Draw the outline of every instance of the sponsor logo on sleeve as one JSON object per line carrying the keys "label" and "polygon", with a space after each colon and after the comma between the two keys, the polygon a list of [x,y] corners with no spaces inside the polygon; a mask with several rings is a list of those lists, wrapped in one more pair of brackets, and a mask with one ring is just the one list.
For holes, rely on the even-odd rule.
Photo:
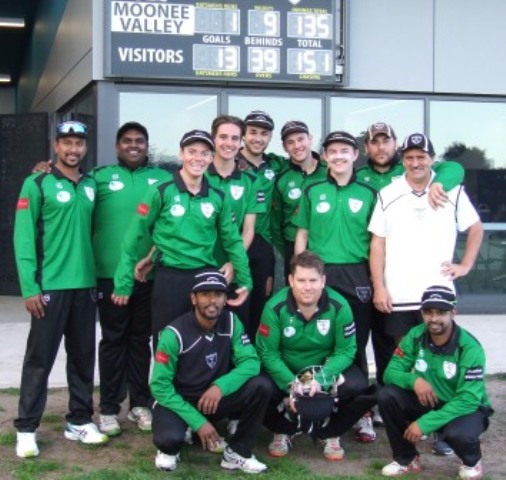
{"label": "sponsor logo on sleeve", "polygon": [[483,367],[479,366],[475,366],[477,367],[469,367],[466,371],[464,376],[464,380],[467,381],[483,381],[484,375]]}
{"label": "sponsor logo on sleeve", "polygon": [[149,212],[149,206],[143,203],[140,203],[137,209],[137,213],[142,216],[146,216]]}
{"label": "sponsor logo on sleeve", "polygon": [[19,210],[28,209],[29,205],[29,199],[27,198],[20,198],[17,203],[17,210]]}
{"label": "sponsor logo on sleeve", "polygon": [[257,198],[257,203],[265,203],[266,199],[265,192],[263,191],[258,191],[257,193],[256,200]]}
{"label": "sponsor logo on sleeve", "polygon": [[356,331],[355,323],[353,322],[351,322],[343,327],[343,334],[345,338],[351,337],[351,336],[355,335]]}
{"label": "sponsor logo on sleeve", "polygon": [[166,353],[162,351],[157,351],[155,357],[155,362],[160,363],[166,365],[168,365],[169,361],[169,355]]}
{"label": "sponsor logo on sleeve", "polygon": [[247,334],[243,334],[242,336],[241,334],[241,342],[243,346],[250,345],[251,343],[251,341],[248,335]]}
{"label": "sponsor logo on sleeve", "polygon": [[262,323],[261,323],[258,330],[259,334],[263,336],[268,337],[270,332],[270,328],[266,325]]}
{"label": "sponsor logo on sleeve", "polygon": [[398,356],[398,357],[402,358],[406,355],[400,347],[397,347],[394,351],[394,355]]}

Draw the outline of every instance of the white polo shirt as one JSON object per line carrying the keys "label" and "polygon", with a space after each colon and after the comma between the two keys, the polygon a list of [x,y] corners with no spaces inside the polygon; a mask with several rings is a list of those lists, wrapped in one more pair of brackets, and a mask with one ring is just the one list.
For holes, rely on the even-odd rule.
{"label": "white polo shirt", "polygon": [[[449,202],[435,210],[428,204],[428,186],[423,193],[414,193],[404,175],[379,191],[377,203],[369,224],[369,231],[385,239],[386,252],[384,277],[387,290],[392,298],[393,311],[402,311],[419,309],[422,294],[426,288],[432,285],[442,285],[454,289],[453,281],[441,274],[442,263],[446,261],[452,262],[458,231],[463,232],[479,220],[478,214],[469,200],[463,186],[457,186],[448,193]],[[433,172],[431,182],[435,176]]]}

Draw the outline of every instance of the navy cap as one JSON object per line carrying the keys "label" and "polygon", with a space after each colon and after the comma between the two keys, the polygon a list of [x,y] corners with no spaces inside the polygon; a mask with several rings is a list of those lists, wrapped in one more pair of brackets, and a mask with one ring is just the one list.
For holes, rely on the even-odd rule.
{"label": "navy cap", "polygon": [[355,137],[347,132],[343,131],[335,131],[328,134],[325,139],[322,145],[325,149],[329,144],[336,142],[344,143],[349,145],[358,150],[358,145]]}
{"label": "navy cap", "polygon": [[432,156],[436,153],[435,152],[432,143],[426,135],[419,133],[415,133],[406,137],[401,147],[401,151],[404,152],[408,150],[413,148],[417,148],[422,150]]}
{"label": "navy cap", "polygon": [[189,145],[197,142],[201,142],[206,143],[213,151],[215,148],[214,141],[209,133],[203,130],[192,130],[184,134],[180,142],[180,147],[182,148]]}
{"label": "navy cap", "polygon": [[281,139],[284,141],[287,136],[294,133],[304,133],[309,134],[309,128],[304,122],[300,121],[289,121],[282,126],[281,133]]}
{"label": "navy cap", "polygon": [[219,271],[215,269],[210,269],[197,274],[196,274],[194,278],[194,283],[192,288],[192,292],[213,291],[227,292],[227,284],[225,276]]}
{"label": "navy cap", "polygon": [[245,125],[249,125],[261,127],[267,129],[271,131],[274,129],[274,122],[270,115],[263,111],[258,110],[254,110],[247,115],[244,120]]}
{"label": "navy cap", "polygon": [[431,286],[424,291],[421,301],[421,309],[434,309],[450,311],[456,307],[456,296],[453,290],[444,286]]}

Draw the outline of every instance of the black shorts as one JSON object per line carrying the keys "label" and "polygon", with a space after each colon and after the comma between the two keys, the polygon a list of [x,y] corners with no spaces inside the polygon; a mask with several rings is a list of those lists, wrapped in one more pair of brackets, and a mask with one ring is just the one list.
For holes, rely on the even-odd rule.
{"label": "black shorts", "polygon": [[384,325],[385,329],[384,331],[386,335],[393,337],[405,336],[411,328],[422,323],[423,319],[420,310],[409,310],[407,311],[398,311],[389,313],[385,315]]}

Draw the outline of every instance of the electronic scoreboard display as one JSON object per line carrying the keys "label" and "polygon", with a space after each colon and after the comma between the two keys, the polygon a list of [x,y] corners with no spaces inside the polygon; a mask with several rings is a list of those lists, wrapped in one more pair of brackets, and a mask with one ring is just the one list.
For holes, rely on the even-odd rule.
{"label": "electronic scoreboard display", "polygon": [[342,50],[342,0],[238,0],[234,2],[163,0],[106,0],[106,76],[133,78],[186,79],[275,83],[338,84],[343,80],[342,59],[337,57]]}

